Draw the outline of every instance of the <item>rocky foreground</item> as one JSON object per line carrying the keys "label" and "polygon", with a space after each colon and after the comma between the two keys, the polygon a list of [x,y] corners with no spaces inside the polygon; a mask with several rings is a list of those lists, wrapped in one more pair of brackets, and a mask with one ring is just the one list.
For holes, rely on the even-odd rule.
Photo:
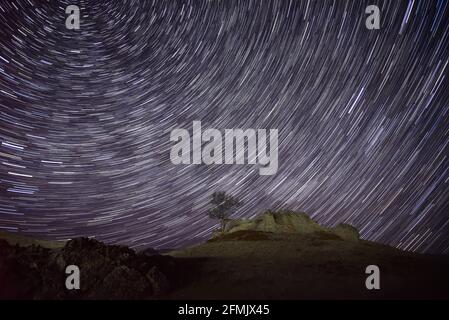
{"label": "rocky foreground", "polygon": [[[334,228],[326,228],[316,223],[304,214],[287,211],[268,212],[255,219],[235,220],[228,222],[225,232],[215,232],[210,240],[202,244],[160,255],[153,250],[137,253],[126,247],[106,245],[93,239],[75,239],[66,243],[44,247],[45,243],[30,241],[14,245],[18,241],[0,241],[0,298],[5,299],[402,299],[406,298],[421,299],[449,298],[449,258],[445,256],[433,256],[410,253],[359,239],[358,230],[348,225],[341,225]],[[65,285],[65,267],[71,264],[77,265],[81,271],[81,290],[66,290]],[[365,281],[368,276],[365,272],[367,265],[377,265],[380,270],[380,290],[366,290]]]}
{"label": "rocky foreground", "polygon": [[[143,299],[154,298],[182,285],[188,278],[181,279],[180,274],[180,269],[189,269],[188,264],[171,257],[154,254],[150,256],[144,253],[137,253],[127,247],[107,245],[93,239],[79,238],[67,242],[64,247],[56,249],[50,249],[37,245],[26,246],[12,245],[6,241],[0,239],[0,299]],[[77,265],[80,270],[80,290],[67,290],[65,283],[68,276],[65,272],[68,265]]]}

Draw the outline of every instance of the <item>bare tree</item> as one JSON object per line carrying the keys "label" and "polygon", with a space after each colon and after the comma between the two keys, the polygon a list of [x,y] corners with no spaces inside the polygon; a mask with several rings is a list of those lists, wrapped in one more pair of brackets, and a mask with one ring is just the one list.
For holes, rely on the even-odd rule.
{"label": "bare tree", "polygon": [[224,192],[214,192],[212,195],[212,199],[210,203],[214,208],[209,209],[208,212],[210,218],[216,219],[220,220],[221,230],[223,233],[229,216],[235,208],[239,207],[242,204],[240,200],[235,197],[228,195]]}

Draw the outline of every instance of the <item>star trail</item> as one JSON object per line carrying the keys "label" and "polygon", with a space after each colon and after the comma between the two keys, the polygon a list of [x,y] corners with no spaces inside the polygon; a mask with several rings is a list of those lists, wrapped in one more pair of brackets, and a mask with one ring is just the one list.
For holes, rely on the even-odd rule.
{"label": "star trail", "polygon": [[[285,208],[304,211],[321,224],[333,226],[344,221],[358,228],[363,238],[418,252],[449,253],[449,0],[414,1],[304,0],[300,1],[218,0],[211,1],[75,0],[66,1],[0,0],[0,230],[61,240],[87,235],[109,243],[119,243],[134,247],[174,248],[203,241],[217,225],[206,214],[211,193],[222,190],[240,198],[244,203],[232,217],[253,217],[270,208]],[[173,165],[170,160],[170,131],[176,128],[191,128],[192,121],[201,121],[203,128],[275,128],[279,130],[279,168],[274,176],[261,176],[254,165]],[[373,3],[381,9],[381,30],[367,30],[365,8]],[[67,30],[65,7],[79,5],[81,17],[79,30]]]}

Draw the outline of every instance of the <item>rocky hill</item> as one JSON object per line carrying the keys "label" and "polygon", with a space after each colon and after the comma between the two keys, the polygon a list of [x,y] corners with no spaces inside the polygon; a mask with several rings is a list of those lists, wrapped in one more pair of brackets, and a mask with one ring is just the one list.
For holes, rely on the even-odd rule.
{"label": "rocky hill", "polygon": [[[304,214],[287,211],[268,212],[254,219],[230,221],[223,233],[216,231],[208,242],[169,253],[174,257],[192,259],[201,257],[205,259],[201,266],[201,275],[197,281],[169,294],[164,298],[177,299],[326,299],[422,299],[449,298],[449,257],[424,255],[406,252],[387,246],[359,239],[359,231],[350,225],[342,224],[334,228],[328,228],[321,226]],[[368,290],[365,285],[366,275],[366,267],[370,265],[377,265],[380,270],[380,290]]]}
{"label": "rocky hill", "polygon": [[[171,290],[182,284],[189,279],[179,277],[179,270],[189,270],[188,261],[178,261],[174,258],[155,254],[137,253],[126,247],[110,245],[106,245],[94,239],[78,238],[67,242],[62,248],[45,248],[40,245],[12,245],[6,241],[0,239],[0,299],[143,299],[154,298]],[[68,265],[76,265],[80,270],[80,290],[67,290],[65,286],[66,275],[65,270]]]}

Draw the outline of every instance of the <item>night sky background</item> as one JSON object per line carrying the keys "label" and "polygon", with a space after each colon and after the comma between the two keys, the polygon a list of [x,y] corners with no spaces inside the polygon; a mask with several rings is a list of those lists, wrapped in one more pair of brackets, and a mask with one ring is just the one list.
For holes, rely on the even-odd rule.
{"label": "night sky background", "polygon": [[[120,243],[139,249],[144,247],[171,248],[192,244],[206,239],[217,224],[206,215],[211,192],[223,190],[239,197],[245,203],[232,217],[253,217],[269,208],[285,208],[304,211],[321,224],[332,226],[344,222],[359,228],[363,238],[418,252],[449,253],[449,0],[416,1],[305,0],[301,1],[243,1],[46,0],[0,0],[0,230],[28,234],[47,239],[67,239],[86,235],[110,243]],[[279,169],[275,176],[261,176],[255,165],[173,165],[170,160],[170,131],[176,128],[190,129],[195,120],[202,121],[203,128],[279,128]],[[67,30],[65,7],[71,4],[79,5],[81,10],[81,30]],[[375,3],[381,8],[381,30],[367,30],[365,8]]]}

